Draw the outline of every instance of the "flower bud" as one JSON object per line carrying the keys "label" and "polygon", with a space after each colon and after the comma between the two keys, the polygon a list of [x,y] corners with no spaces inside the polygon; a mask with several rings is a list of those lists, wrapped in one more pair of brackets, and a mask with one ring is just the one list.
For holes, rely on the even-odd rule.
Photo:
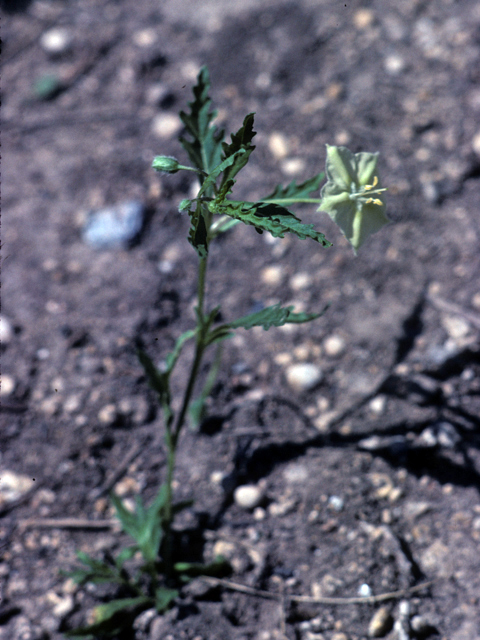
{"label": "flower bud", "polygon": [[169,156],[156,156],[152,163],[152,168],[157,171],[167,174],[172,174],[178,171],[180,166],[178,161],[176,158]]}

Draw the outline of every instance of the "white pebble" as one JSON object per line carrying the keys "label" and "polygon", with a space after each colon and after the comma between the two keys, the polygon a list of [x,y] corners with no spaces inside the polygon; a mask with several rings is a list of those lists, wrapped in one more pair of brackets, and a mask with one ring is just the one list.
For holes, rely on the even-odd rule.
{"label": "white pebble", "polygon": [[301,173],[305,170],[305,161],[301,158],[291,158],[285,159],[282,163],[281,168],[284,174],[289,176],[293,176],[297,175]]}
{"label": "white pebble", "polygon": [[166,139],[175,137],[174,136],[179,132],[182,127],[182,123],[177,115],[166,113],[157,115],[153,120],[152,127],[153,133],[160,138]]}
{"label": "white pebble", "polygon": [[480,129],[473,137],[472,142],[472,146],[475,153],[479,156],[480,156]]}
{"label": "white pebble", "polygon": [[268,145],[270,150],[273,156],[277,159],[282,159],[286,157],[288,153],[288,144],[287,140],[283,134],[278,132],[274,132],[270,135]]}
{"label": "white pebble", "polygon": [[234,494],[234,500],[237,505],[245,509],[253,509],[259,506],[263,498],[263,492],[261,488],[256,485],[243,485],[236,488]]}
{"label": "white pebble", "polygon": [[145,48],[150,46],[156,42],[157,38],[157,33],[155,29],[151,28],[146,28],[135,32],[133,35],[133,41],[137,46],[141,48]]}
{"label": "white pebble", "polygon": [[300,272],[291,277],[289,282],[291,289],[296,291],[304,289],[310,286],[311,282],[311,277],[308,273],[304,272]]}
{"label": "white pebble", "polygon": [[16,385],[15,381],[13,377],[7,374],[2,373],[0,377],[0,396],[4,397],[8,396],[12,394],[14,390]]}
{"label": "white pebble", "polygon": [[299,364],[294,364],[288,367],[286,371],[286,376],[288,384],[296,391],[305,391],[313,389],[322,379],[322,371],[318,366],[311,363],[297,363]]}
{"label": "white pebble", "polygon": [[0,473],[0,505],[15,501],[25,493],[31,489],[33,482],[31,477],[29,476],[18,474],[12,471],[6,470],[2,470]]}
{"label": "white pebble", "polygon": [[64,28],[56,28],[58,27],[50,29],[43,33],[40,39],[40,44],[46,52],[52,55],[59,55],[65,52],[69,49],[71,42],[71,36],[69,31]]}
{"label": "white pebble", "polygon": [[113,404],[109,404],[100,409],[98,414],[98,418],[101,423],[107,425],[112,425],[116,420],[118,416],[117,407]]}
{"label": "white pebble", "polygon": [[444,316],[442,319],[442,324],[444,328],[447,332],[450,337],[454,339],[460,339],[465,337],[469,333],[470,329],[469,323],[464,319],[458,316]]}
{"label": "white pebble", "polygon": [[386,397],[383,395],[379,395],[372,399],[369,404],[369,408],[371,412],[377,415],[380,415],[384,413],[386,404]]}
{"label": "white pebble", "polygon": [[10,342],[14,334],[13,329],[11,324],[5,316],[1,314],[0,319],[0,344],[6,345]]}
{"label": "white pebble", "polygon": [[330,357],[336,357],[340,355],[344,352],[346,344],[344,339],[340,336],[336,334],[330,336],[324,340],[323,345],[326,355]]}
{"label": "white pebble", "polygon": [[263,283],[273,286],[280,284],[283,278],[283,267],[280,265],[273,265],[264,268],[261,273],[261,279]]}
{"label": "white pebble", "polygon": [[384,63],[384,67],[387,73],[391,75],[398,75],[404,70],[405,66],[405,61],[401,56],[397,55],[390,55],[385,58]]}

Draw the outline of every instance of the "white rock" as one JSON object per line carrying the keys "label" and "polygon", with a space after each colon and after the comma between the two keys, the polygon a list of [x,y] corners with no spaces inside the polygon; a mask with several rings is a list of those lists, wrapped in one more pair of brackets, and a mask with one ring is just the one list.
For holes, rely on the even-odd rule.
{"label": "white rock", "polygon": [[386,405],[386,397],[383,395],[378,395],[372,399],[369,403],[369,408],[371,412],[377,415],[380,415],[384,413]]}
{"label": "white rock", "polygon": [[469,333],[470,327],[469,323],[463,318],[458,316],[443,316],[442,319],[442,324],[444,328],[447,332],[449,336],[455,340],[460,339],[464,337]]}
{"label": "white rock", "polygon": [[273,265],[266,267],[262,270],[260,275],[263,283],[268,285],[273,286],[280,284],[283,278],[284,271],[282,265]]}
{"label": "white rock", "polygon": [[98,418],[101,423],[106,425],[110,425],[115,422],[118,416],[117,407],[113,404],[108,404],[101,408],[98,414]]}
{"label": "white rock", "polygon": [[65,52],[69,49],[71,42],[71,37],[70,33],[66,28],[56,27],[50,29],[43,33],[40,39],[40,44],[46,52],[52,55],[59,55]]}
{"label": "white rock", "polygon": [[391,75],[397,75],[401,73],[405,68],[405,61],[401,56],[397,55],[390,55],[385,58],[384,63],[384,67],[387,72]]}
{"label": "white rock", "polygon": [[177,115],[166,113],[156,115],[152,123],[152,131],[157,137],[165,139],[172,138],[179,132],[182,127],[182,123]]}
{"label": "white rock", "polygon": [[269,138],[268,145],[271,152],[273,156],[277,159],[282,159],[286,157],[288,153],[288,141],[282,133],[277,132],[273,132]]}
{"label": "white rock", "polygon": [[310,275],[305,272],[300,272],[291,277],[289,283],[292,290],[296,291],[308,288],[310,285],[312,280]]}
{"label": "white rock", "polygon": [[4,397],[8,396],[12,394],[14,390],[16,385],[15,381],[13,377],[7,374],[2,373],[0,377],[0,396]]}
{"label": "white rock", "polygon": [[341,336],[334,334],[325,339],[323,343],[323,347],[327,356],[331,357],[335,357],[339,356],[344,352],[346,344],[345,340]]}
{"label": "white rock", "polygon": [[289,366],[286,371],[286,376],[288,384],[295,390],[300,392],[313,389],[322,379],[323,375],[321,370],[317,365],[310,363],[298,363]]}
{"label": "white rock", "polygon": [[11,324],[5,316],[1,314],[0,319],[0,343],[3,345],[7,345],[11,340],[14,334]]}
{"label": "white rock", "polygon": [[0,505],[12,502],[16,500],[31,489],[33,482],[31,477],[19,474],[9,470],[0,470]]}
{"label": "white rock", "polygon": [[305,170],[305,161],[301,158],[288,158],[283,161],[281,166],[282,172],[289,176],[293,176],[297,175],[301,173]]}
{"label": "white rock", "polygon": [[259,506],[264,496],[262,489],[256,485],[243,485],[236,488],[234,494],[234,500],[237,505],[245,509],[253,509]]}

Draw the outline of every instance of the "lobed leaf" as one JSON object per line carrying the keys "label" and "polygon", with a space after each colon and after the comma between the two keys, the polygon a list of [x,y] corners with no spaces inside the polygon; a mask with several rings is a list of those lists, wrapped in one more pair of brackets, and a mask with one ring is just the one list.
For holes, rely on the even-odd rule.
{"label": "lobed leaf", "polygon": [[321,232],[316,231],[313,225],[303,224],[300,219],[287,209],[275,203],[258,202],[254,203],[225,200],[221,203],[211,202],[208,207],[212,213],[226,215],[255,227],[259,232],[268,231],[273,237],[284,237],[285,233],[293,233],[302,239],[310,238],[326,247],[332,245]]}
{"label": "lobed leaf", "polygon": [[286,187],[278,185],[270,195],[262,199],[264,201],[286,199],[292,199],[296,198],[300,199],[304,198],[308,198],[311,193],[318,190],[320,185],[324,178],[325,174],[322,172],[317,175],[309,179],[302,183],[298,184],[293,181]]}
{"label": "lobed leaf", "polygon": [[[217,114],[216,110],[211,110],[211,100],[208,94],[210,87],[209,70],[203,65],[198,75],[197,82],[193,89],[194,100],[188,104],[190,108],[190,113],[180,111],[180,117],[192,139],[191,141],[180,136],[180,142],[189,155],[190,159],[196,167],[208,173],[220,163],[222,152],[221,142],[224,137],[224,131],[216,128],[212,123]],[[204,178],[200,177],[201,183]]]}

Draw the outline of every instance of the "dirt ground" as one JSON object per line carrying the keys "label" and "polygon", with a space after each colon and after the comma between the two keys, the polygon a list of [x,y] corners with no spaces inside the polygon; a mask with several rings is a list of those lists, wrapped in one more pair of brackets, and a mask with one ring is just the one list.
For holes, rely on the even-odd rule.
{"label": "dirt ground", "polygon": [[[206,561],[220,550],[234,566],[230,581],[279,596],[273,599],[194,581],[167,615],[143,614],[128,637],[137,640],[358,640],[373,633],[391,640],[428,639],[471,640],[480,639],[480,6],[476,0],[333,1],[98,0],[5,2],[2,11],[2,408],[0,439],[0,638],[7,640],[59,640],[65,631],[82,623],[105,590],[75,587],[58,571],[74,568],[76,549],[96,555],[119,549],[124,537],[112,524],[107,492],[113,487],[128,499],[139,490],[148,502],[166,470],[160,414],[134,353],[138,338],[158,361],[193,321],[196,255],[186,240],[188,220],[177,212],[177,203],[191,193],[192,179],[182,174],[162,178],[150,169],[152,157],[163,152],[187,160],[178,143],[178,111],[185,107],[200,66],[208,64],[220,125],[235,132],[248,112],[256,111],[257,148],[236,187],[236,196],[255,200],[278,184],[307,178],[324,168],[325,143],[347,145],[352,151],[379,150],[391,224],[370,239],[356,257],[328,217],[306,206],[297,212],[325,233],[335,246],[324,250],[308,240],[272,239],[238,227],[212,248],[208,303],[223,301],[222,316],[232,320],[260,304],[294,304],[314,312],[330,302],[329,311],[316,322],[289,330],[243,331],[226,345],[221,373],[210,402],[210,420],[180,443],[175,493],[196,501],[176,524]],[[94,250],[81,237],[88,211],[128,200],[140,201],[148,212],[142,233],[128,250]],[[300,361],[320,366],[323,380],[311,391],[295,392],[286,381],[287,368]],[[253,483],[264,497],[256,509],[242,509],[232,498],[235,487]],[[400,591],[392,600],[368,603],[341,599]],[[44,33],[63,28],[63,45],[56,53]],[[312,604],[292,596],[339,599]],[[186,369],[184,364],[175,381],[179,394]],[[7,478],[17,492],[7,493]]]}

